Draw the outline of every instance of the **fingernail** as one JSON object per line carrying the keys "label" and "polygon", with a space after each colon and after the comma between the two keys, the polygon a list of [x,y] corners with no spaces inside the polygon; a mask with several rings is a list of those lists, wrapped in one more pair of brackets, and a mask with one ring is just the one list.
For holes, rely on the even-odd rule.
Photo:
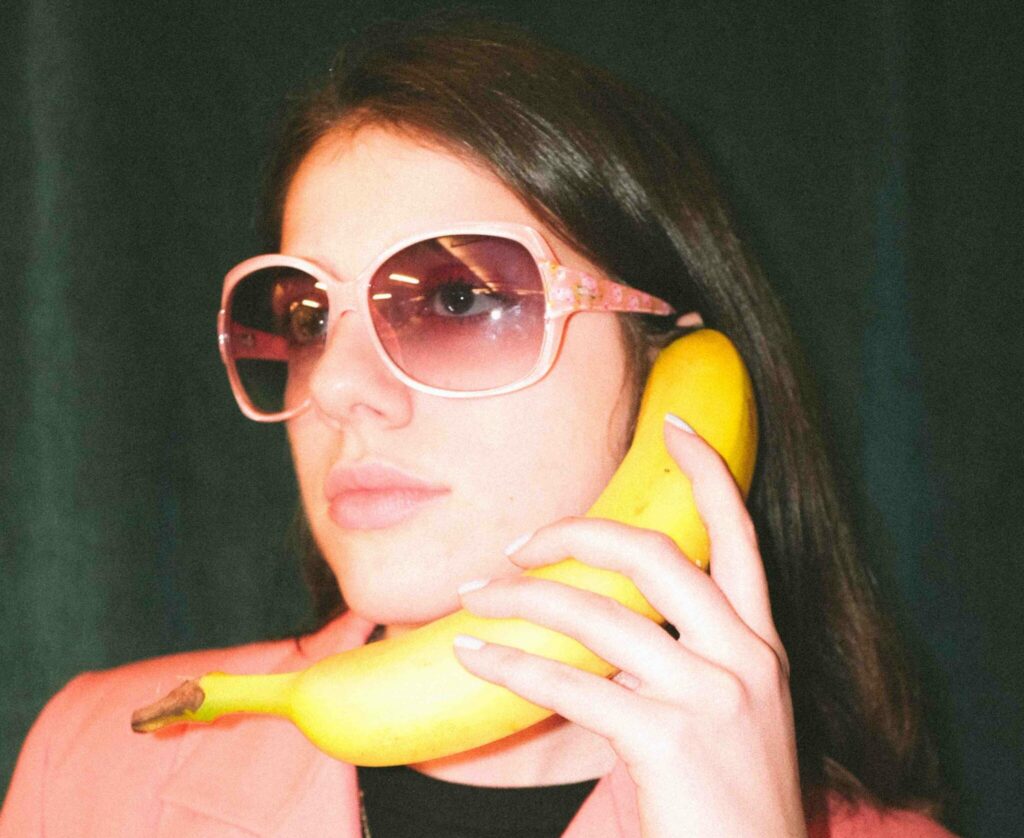
{"label": "fingernail", "polygon": [[673,426],[695,435],[697,434],[692,427],[682,419],[673,413],[667,413],[665,417],[665,422]]}
{"label": "fingernail", "polygon": [[489,578],[483,578],[465,582],[458,587],[457,592],[460,596],[473,591],[478,590],[486,586],[490,580]]}
{"label": "fingernail", "polygon": [[509,544],[504,550],[505,556],[510,556],[517,552],[524,544],[532,538],[534,532],[530,532],[522,535]]}
{"label": "fingernail", "polygon": [[485,645],[484,641],[468,635],[458,634],[453,638],[453,644],[455,647],[472,650],[479,650]]}

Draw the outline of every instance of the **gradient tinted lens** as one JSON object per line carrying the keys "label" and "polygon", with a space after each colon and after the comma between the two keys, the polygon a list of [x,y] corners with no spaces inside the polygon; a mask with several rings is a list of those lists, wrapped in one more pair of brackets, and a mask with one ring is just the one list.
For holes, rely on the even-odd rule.
{"label": "gradient tinted lens", "polygon": [[535,259],[525,246],[513,240],[488,235],[458,235],[429,239],[410,246],[393,255],[376,270],[369,284],[369,307],[374,326],[386,352],[399,368],[421,383],[451,391],[471,391],[493,389],[522,380],[532,371],[541,354],[545,329],[545,299],[543,283]]}
{"label": "gradient tinted lens", "polygon": [[[545,297],[543,283],[535,259],[523,244],[496,236],[462,235],[433,238],[411,245],[388,258],[372,276],[368,292],[372,324],[388,356],[410,377],[429,386],[459,392],[494,389],[527,378],[540,357],[545,333]],[[272,415],[299,407],[309,396],[309,378],[325,347],[329,313],[327,287],[311,275],[295,268],[270,267],[250,272],[234,286],[226,307],[229,336],[227,351],[250,406],[259,412]]]}
{"label": "gradient tinted lens", "polygon": [[299,406],[306,397],[308,376],[323,350],[329,313],[326,289],[316,278],[295,268],[271,267],[251,272],[235,285],[227,304],[229,336],[228,352],[247,398],[254,409],[265,414],[274,414]]}

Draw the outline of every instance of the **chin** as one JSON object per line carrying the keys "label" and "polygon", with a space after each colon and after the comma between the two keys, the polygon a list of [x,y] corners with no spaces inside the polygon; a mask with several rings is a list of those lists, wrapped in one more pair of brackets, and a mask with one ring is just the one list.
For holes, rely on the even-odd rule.
{"label": "chin", "polygon": [[366,587],[342,584],[342,589],[346,606],[364,618],[383,625],[406,625],[413,627],[432,621],[458,610],[462,606],[454,591],[444,596],[432,596],[430,591],[423,588],[405,590],[397,585],[386,589],[376,589],[372,584]]}

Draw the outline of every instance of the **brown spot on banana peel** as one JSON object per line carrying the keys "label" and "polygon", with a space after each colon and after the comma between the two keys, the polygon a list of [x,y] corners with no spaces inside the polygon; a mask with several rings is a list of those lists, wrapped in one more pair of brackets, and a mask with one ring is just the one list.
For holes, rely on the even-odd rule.
{"label": "brown spot on banana peel", "polygon": [[182,683],[163,698],[152,704],[134,711],[132,715],[131,724],[133,731],[143,733],[153,732],[171,724],[188,720],[185,712],[195,712],[201,707],[205,699],[205,694],[198,682],[189,680]]}

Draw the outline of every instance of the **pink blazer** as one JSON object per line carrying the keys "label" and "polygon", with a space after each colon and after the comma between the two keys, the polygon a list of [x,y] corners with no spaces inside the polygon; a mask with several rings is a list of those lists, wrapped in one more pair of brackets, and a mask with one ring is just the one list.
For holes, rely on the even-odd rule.
{"label": "pink blazer", "polygon": [[[319,753],[288,721],[265,717],[229,717],[209,726],[183,726],[148,735],[133,734],[128,723],[132,709],[164,695],[185,678],[216,670],[246,673],[288,671],[305,667],[326,655],[363,644],[373,625],[354,614],[346,614],[315,634],[298,641],[280,641],[174,655],[77,677],[52,699],[39,716],[24,745],[0,817],[0,838],[90,838],[139,838],[149,836],[317,838],[327,835],[360,837],[356,769]],[[635,788],[622,762],[597,784],[564,834],[570,838],[641,838]],[[811,825],[812,838],[875,836],[938,838],[951,835],[926,817],[906,812],[882,813],[864,807],[851,811],[834,804],[829,817]]]}

